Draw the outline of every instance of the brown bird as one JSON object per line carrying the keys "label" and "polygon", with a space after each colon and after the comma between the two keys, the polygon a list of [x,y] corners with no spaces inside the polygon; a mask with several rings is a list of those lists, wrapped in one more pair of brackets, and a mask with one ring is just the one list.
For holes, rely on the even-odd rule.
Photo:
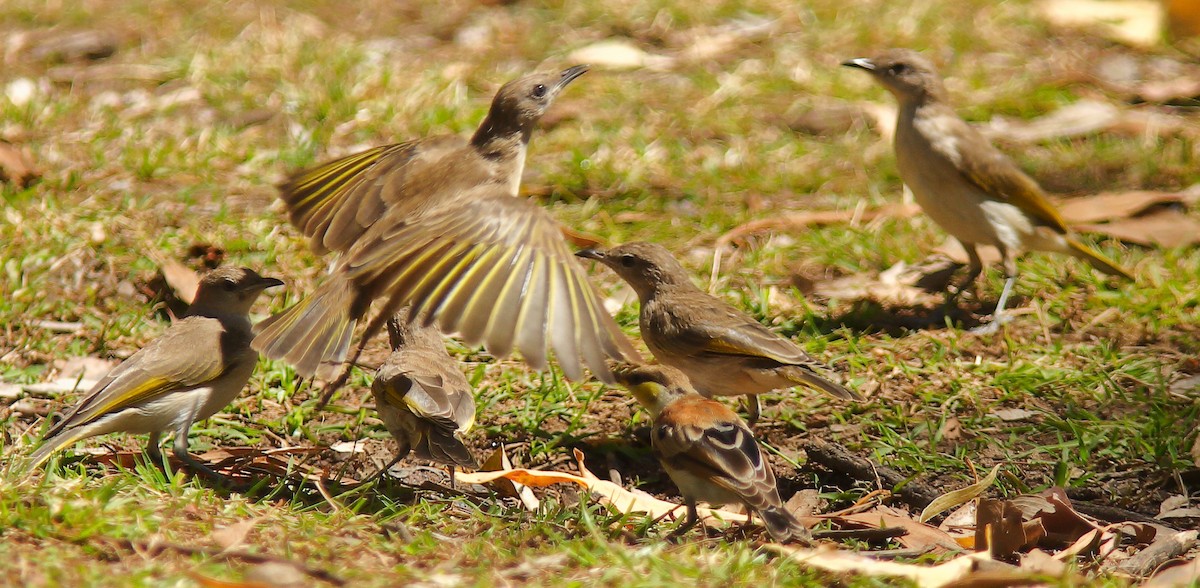
{"label": "brown bird", "polygon": [[375,299],[385,299],[383,307],[364,332],[363,345],[399,307],[411,306],[412,314],[448,333],[457,331],[469,345],[481,343],[498,358],[517,348],[534,368],[545,369],[547,347],[552,348],[566,376],[579,380],[583,363],[605,381],[611,380],[604,358],[637,357],[637,352],[606,311],[563,238],[560,224],[530,201],[516,197],[529,139],[536,123],[565,86],[587,70],[581,65],[559,72],[527,75],[501,87],[487,116],[469,141],[456,137],[438,137],[372,149],[301,173],[280,188],[292,222],[311,238],[313,249],[344,251],[334,271],[310,297],[259,324],[253,346],[269,358],[286,360],[304,376],[345,359],[355,322],[364,316]]}
{"label": "brown bird", "polygon": [[1086,260],[1101,272],[1134,280],[1132,273],[1077,239],[1036,182],[955,113],[947,101],[947,93],[932,64],[915,51],[894,48],[874,58],[860,58],[847,61],[842,65],[863,69],[898,99],[899,107],[894,144],[900,176],[926,214],[961,243],[969,257],[969,273],[959,290],[973,282],[983,269],[976,245],[992,245],[999,250],[1007,278],[991,322],[977,331],[989,333],[1008,320],[1003,310],[1018,274],[1016,260],[1025,249],[1063,253]]}
{"label": "brown bird", "polygon": [[251,324],[247,312],[264,289],[282,284],[281,280],[261,276],[247,268],[221,267],[202,276],[193,301],[185,316],[170,326],[166,331],[108,373],[59,421],[47,432],[43,444],[30,458],[27,468],[36,468],[59,449],[86,438],[114,432],[151,433],[147,450],[154,462],[161,463],[158,442],[164,430],[174,432],[174,455],[196,471],[216,477],[215,472],[188,454],[188,434],[192,423],[208,418],[232,402],[242,390],[255,369],[258,354],[250,348]]}
{"label": "brown bird", "polygon": [[475,418],[475,407],[472,389],[457,362],[446,352],[440,331],[409,321],[405,309],[386,322],[393,351],[376,373],[372,388],[379,416],[398,444],[398,450],[392,462],[385,467],[384,472],[412,451],[420,458],[448,465],[478,469],[477,461],[457,436],[471,429]]}
{"label": "brown bird", "polygon": [[765,459],[753,434],[738,415],[722,404],[698,395],[683,372],[669,366],[621,364],[614,372],[619,382],[631,391],[638,402],[649,411],[653,420],[650,434],[652,450],[683,495],[688,511],[687,521],[677,532],[686,531],[698,522],[697,501],[703,501],[715,505],[742,503],[748,508],[748,523],[754,512],[759,514],[771,536],[778,541],[811,542],[812,537],[808,529],[784,507],[772,469]]}
{"label": "brown bird", "polygon": [[746,395],[750,423],[755,422],[761,413],[757,395],[777,389],[798,386],[821,390],[842,399],[863,400],[859,394],[829,379],[832,375],[828,367],[814,359],[792,341],[771,331],[742,311],[704,292],[694,285],[686,271],[665,248],[652,243],[634,242],[607,250],[588,249],[577,252],[578,256],[597,260],[608,266],[633,287],[640,300],[639,324],[642,337],[655,357],[662,363],[679,369],[690,375],[695,386],[706,396]]}

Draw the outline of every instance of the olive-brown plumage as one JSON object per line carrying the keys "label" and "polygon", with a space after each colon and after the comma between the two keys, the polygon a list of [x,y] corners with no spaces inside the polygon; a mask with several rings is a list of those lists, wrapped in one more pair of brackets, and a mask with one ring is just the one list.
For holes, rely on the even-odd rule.
{"label": "olive-brown plumage", "polygon": [[720,403],[699,395],[683,372],[669,366],[621,364],[614,371],[616,377],[652,415],[651,448],[684,497],[689,512],[684,531],[698,521],[697,502],[702,501],[715,505],[739,503],[761,516],[769,533],[778,541],[811,541],[811,536],[807,528],[784,507],[773,472],[751,431],[738,415]]}
{"label": "olive-brown plumage", "polygon": [[441,334],[435,329],[409,321],[403,310],[387,323],[392,352],[377,372],[372,387],[378,413],[399,446],[393,464],[412,451],[420,458],[452,466],[478,468],[476,460],[458,437],[473,426],[475,415],[475,407],[471,386],[460,370],[458,363],[446,352]]}
{"label": "olive-brown plumage", "polygon": [[1025,249],[1065,253],[1085,260],[1102,272],[1132,280],[1133,275],[1113,261],[1077,239],[1036,182],[1017,167],[1012,160],[993,146],[980,132],[959,118],[947,101],[947,93],[933,65],[918,52],[896,48],[873,58],[857,58],[842,64],[864,70],[898,99],[899,107],[894,144],[900,176],[926,214],[961,243],[969,256],[969,273],[962,286],[970,284],[982,272],[982,263],[975,247],[988,244],[999,249],[1007,279],[991,323],[982,331],[992,331],[1005,321],[1004,307],[1017,275],[1016,259]]}
{"label": "olive-brown plumage", "polygon": [[773,332],[739,309],[702,291],[693,284],[687,272],[665,248],[652,243],[634,242],[607,250],[590,249],[577,252],[578,256],[598,260],[611,268],[634,288],[640,300],[639,324],[642,338],[652,353],[661,363],[678,368],[689,375],[697,389],[706,396],[747,395],[751,423],[759,417],[757,395],[777,389],[801,386],[821,390],[843,399],[863,400],[859,394],[835,382],[829,368],[814,359],[792,341]]}
{"label": "olive-brown plumage", "polygon": [[166,331],[108,373],[60,420],[48,431],[41,447],[31,455],[26,467],[35,468],[61,448],[86,438],[113,432],[152,433],[147,448],[156,461],[160,461],[158,442],[163,431],[174,431],[174,454],[187,465],[200,472],[212,474],[211,470],[188,454],[188,433],[193,423],[211,416],[234,400],[243,388],[254,370],[258,355],[250,346],[252,334],[248,311],[263,289],[282,284],[281,280],[261,276],[247,268],[222,267],[203,275],[193,301],[185,316],[170,326]]}
{"label": "olive-brown plumage", "polygon": [[469,345],[482,342],[493,355],[502,356],[517,348],[534,368],[545,368],[547,349],[552,349],[567,377],[580,379],[583,365],[608,380],[605,358],[636,357],[636,351],[607,313],[562,236],[560,225],[536,204],[517,197],[527,144],[536,123],[562,89],[587,69],[581,65],[556,73],[531,74],[506,84],[496,95],[486,118],[471,138],[437,137],[375,148],[302,172],[280,187],[291,221],[309,238],[315,251],[343,251],[335,270],[311,296],[258,326],[254,346],[270,358],[286,360],[305,376],[345,359],[355,322],[363,317],[376,299],[385,302],[364,336],[365,342],[395,310],[405,306],[445,332],[458,332]]}

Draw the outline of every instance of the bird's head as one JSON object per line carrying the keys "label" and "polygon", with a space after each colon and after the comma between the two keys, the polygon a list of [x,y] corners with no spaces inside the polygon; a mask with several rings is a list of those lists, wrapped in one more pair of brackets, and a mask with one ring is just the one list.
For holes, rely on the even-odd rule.
{"label": "bird's head", "polygon": [[578,65],[559,72],[542,72],[530,74],[509,82],[498,91],[493,100],[488,116],[480,130],[483,137],[492,137],[519,131],[526,142],[537,122],[547,111],[559,93],[574,80],[588,71],[587,65]]}
{"label": "bird's head", "polygon": [[257,298],[265,289],[284,284],[280,279],[261,276],[250,268],[225,266],[212,270],[202,276],[189,312],[190,315],[233,314],[247,314]]}
{"label": "bird's head", "polygon": [[920,103],[930,100],[940,100],[944,92],[941,80],[931,62],[915,51],[907,49],[892,49],[872,58],[857,58],[842,62],[843,66],[858,68],[870,73],[874,79],[888,90],[902,103]]}
{"label": "bird's head", "polygon": [[673,255],[661,245],[645,242],[633,242],[608,249],[586,249],[576,252],[577,256],[596,260],[608,266],[633,287],[643,301],[658,290],[675,286],[694,287],[687,272]]}
{"label": "bird's head", "polygon": [[627,363],[614,363],[611,367],[617,381],[631,392],[637,401],[655,417],[673,400],[684,395],[697,393],[684,373],[676,368],[658,364],[638,365]]}

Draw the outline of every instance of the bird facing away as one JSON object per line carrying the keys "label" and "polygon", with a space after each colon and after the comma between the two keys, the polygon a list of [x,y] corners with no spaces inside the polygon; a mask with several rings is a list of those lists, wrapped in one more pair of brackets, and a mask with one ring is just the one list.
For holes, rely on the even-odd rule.
{"label": "bird facing away", "polygon": [[829,368],[811,357],[795,343],[773,332],[742,311],[704,292],[694,285],[686,271],[665,248],[653,243],[633,242],[609,250],[589,249],[579,251],[576,255],[601,261],[632,286],[640,300],[639,324],[642,337],[655,358],[690,375],[695,386],[706,396],[746,395],[750,423],[756,422],[760,412],[757,395],[777,389],[798,386],[821,390],[842,399],[863,400],[859,394],[829,379],[832,375]]}
{"label": "bird facing away", "polygon": [[605,381],[610,381],[604,358],[637,358],[636,350],[609,316],[561,234],[561,226],[540,206],[516,196],[527,144],[535,124],[566,85],[587,70],[581,65],[560,72],[527,75],[501,87],[487,116],[469,141],[454,137],[438,137],[371,149],[301,173],[280,188],[292,222],[311,240],[313,249],[343,251],[337,266],[316,292],[287,310],[259,323],[253,346],[272,359],[284,359],[305,377],[345,360],[355,322],[363,317],[377,298],[386,302],[363,336],[364,344],[397,309],[410,305],[412,314],[448,333],[458,332],[469,345],[484,343],[490,354],[501,358],[515,347],[535,369],[545,369],[547,346],[553,350],[566,376],[581,379],[583,362]]}
{"label": "bird facing away", "polygon": [[384,471],[406,456],[411,449],[420,458],[452,466],[460,466],[477,469],[478,463],[457,436],[469,430],[474,423],[475,407],[471,386],[460,370],[458,363],[446,352],[441,335],[437,330],[408,320],[406,309],[387,321],[392,353],[377,371],[372,387],[378,414],[398,444],[396,456]]}
{"label": "bird facing away", "polygon": [[1007,319],[1003,309],[1018,274],[1016,260],[1025,249],[1064,253],[1086,260],[1103,273],[1134,279],[1131,273],[1077,239],[1036,182],[971,126],[961,119],[947,102],[947,92],[932,64],[917,52],[894,48],[874,58],[857,58],[842,63],[846,66],[862,69],[896,97],[899,106],[894,145],[900,176],[926,214],[962,244],[969,257],[969,273],[962,286],[970,285],[982,271],[982,263],[975,247],[988,244],[999,249],[1007,278],[991,323],[980,331],[994,331]]}
{"label": "bird facing away", "polygon": [[715,505],[740,503],[746,506],[750,515],[759,514],[771,536],[782,543],[791,540],[807,543],[811,541],[810,531],[785,508],[779,494],[775,477],[753,434],[739,416],[721,403],[699,396],[683,372],[670,366],[621,364],[614,371],[617,379],[651,415],[651,449],[684,496],[689,518],[679,532],[688,530],[699,520],[696,505],[699,500]]}
{"label": "bird facing away", "polygon": [[158,464],[162,461],[158,445],[162,431],[174,431],[174,455],[196,471],[216,477],[214,472],[188,454],[188,434],[192,423],[208,418],[233,401],[243,388],[254,370],[258,355],[250,346],[252,335],[249,310],[263,289],[284,284],[281,280],[261,276],[247,268],[222,267],[205,274],[201,279],[192,304],[184,317],[170,326],[165,332],[108,373],[59,421],[48,431],[42,445],[32,454],[26,467],[35,469],[59,449],[86,438],[114,432],[151,433],[147,451]]}

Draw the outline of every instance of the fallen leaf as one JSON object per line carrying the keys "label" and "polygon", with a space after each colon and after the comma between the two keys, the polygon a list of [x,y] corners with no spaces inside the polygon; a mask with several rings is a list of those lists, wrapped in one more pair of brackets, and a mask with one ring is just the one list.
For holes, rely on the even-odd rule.
{"label": "fallen leaf", "polygon": [[350,454],[363,453],[365,450],[365,442],[361,440],[356,440],[354,441],[343,441],[332,444],[329,448],[333,451],[340,454]]}
{"label": "fallen leaf", "polygon": [[942,425],[939,429],[938,436],[942,439],[948,441],[954,441],[962,438],[962,425],[957,417],[949,417]]}
{"label": "fallen leaf", "polygon": [[252,518],[217,529],[211,533],[211,537],[214,543],[224,551],[230,551],[242,545],[245,541],[249,533],[259,521],[259,518]]}
{"label": "fallen leaf", "polygon": [[1135,101],[1180,106],[1193,106],[1200,102],[1200,78],[1194,77],[1178,77],[1173,79],[1166,80],[1148,81],[1138,86],[1135,95]]}
{"label": "fallen leaf", "polygon": [[1006,500],[997,500],[982,498],[979,502],[975,533],[975,550],[986,550],[995,558],[1004,558],[1033,546],[1044,536],[1045,532],[1040,520],[1022,521],[1022,512]]}
{"label": "fallen leaf", "polygon": [[856,223],[883,218],[908,218],[920,212],[920,208],[914,204],[888,204],[872,210],[847,209],[831,210],[808,210],[774,215],[770,218],[747,222],[734,228],[719,237],[714,246],[717,251],[726,250],[731,244],[742,242],[749,236],[760,233],[779,230],[796,230],[812,226],[840,223]]}
{"label": "fallen leaf", "polygon": [[163,277],[179,299],[189,304],[193,301],[200,281],[199,274],[182,264],[172,259],[162,259],[159,264]]}
{"label": "fallen leaf", "polygon": [[632,41],[625,39],[608,39],[577,49],[571,53],[568,61],[588,64],[600,68],[614,70],[627,70],[643,68],[660,71],[669,70],[674,64],[675,60],[669,57],[651,54],[636,46]]}
{"label": "fallen leaf", "polygon": [[945,511],[965,503],[977,497],[994,483],[1001,464],[997,464],[987,476],[975,483],[960,489],[947,492],[935,499],[923,509],[918,519],[922,523]]}
{"label": "fallen leaf", "polygon": [[1038,413],[1020,408],[1001,408],[990,411],[989,415],[997,418],[1005,422],[1013,422],[1027,420],[1038,415]]}
{"label": "fallen leaf", "polygon": [[1200,584],[1200,556],[1180,565],[1160,569],[1143,584],[1141,588],[1178,588],[1193,587]]}
{"label": "fallen leaf", "polygon": [[792,130],[799,133],[818,136],[839,136],[858,128],[865,126],[871,126],[874,122],[873,117],[869,116],[861,106],[853,104],[842,103],[840,104],[827,104],[815,106],[788,121],[787,126]]}
{"label": "fallen leaf", "polygon": [[1039,11],[1051,24],[1068,27],[1083,27],[1096,30],[1109,39],[1136,46],[1151,46],[1158,43],[1162,35],[1161,28],[1163,13],[1162,5],[1154,0],[1044,0],[1037,5]]}
{"label": "fallen leaf", "polygon": [[31,155],[26,150],[5,141],[0,141],[0,181],[10,182],[20,188],[25,188],[41,177],[41,172],[34,166]]}
{"label": "fallen leaf", "polygon": [[907,534],[895,539],[904,547],[910,549],[931,549],[935,552],[956,552],[961,551],[958,541],[946,532],[929,524],[919,522],[907,515],[887,507],[881,506],[871,511],[849,514],[819,515],[817,519],[829,520],[842,527],[859,528],[876,528],[899,527],[906,529]]}
{"label": "fallen leaf", "polygon": [[[536,511],[540,504],[539,500],[527,486],[528,484],[520,483],[515,479],[502,475],[496,475],[489,478],[487,482],[494,482],[492,485],[500,495],[517,498],[531,512]],[[482,484],[486,482],[472,482],[473,476],[482,476],[501,473],[527,470],[514,470],[502,444],[481,466],[481,470],[475,474],[467,473],[460,473],[455,476],[460,482]]]}
{"label": "fallen leaf", "polygon": [[1066,575],[1068,571],[1067,565],[1063,562],[1056,559],[1046,552],[1040,549],[1035,548],[1021,555],[1019,567],[1021,570],[1032,573],[1041,574],[1057,577],[1062,577]]}
{"label": "fallen leaf", "polygon": [[99,376],[94,379],[82,379],[77,376],[73,377],[60,377],[48,382],[23,385],[21,390],[31,394],[44,397],[56,397],[73,392],[90,390],[99,380]]}
{"label": "fallen leaf", "polygon": [[923,265],[911,266],[901,261],[879,274],[863,273],[815,283],[813,293],[827,298],[850,301],[857,300],[869,300],[887,305],[910,306],[929,306],[940,304],[942,300],[941,296],[931,293],[929,289],[917,285],[930,273],[928,267]]}
{"label": "fallen leaf", "polygon": [[1196,194],[1187,192],[1128,191],[1126,192],[1103,193],[1082,197],[1058,200],[1056,204],[1059,211],[1068,224],[1097,223],[1127,218],[1146,212],[1153,207],[1166,204],[1181,203],[1188,204],[1198,199]]}
{"label": "fallen leaf", "polygon": [[1075,226],[1077,230],[1102,234],[1132,243],[1143,245],[1154,245],[1169,248],[1200,244],[1200,221],[1178,210],[1167,209],[1141,216],[1102,224],[1079,224]]}
{"label": "fallen leaf", "polygon": [[91,356],[74,356],[69,358],[54,360],[53,365],[58,371],[60,378],[75,378],[81,376],[94,380],[99,379],[105,375],[116,366],[118,362]]}
{"label": "fallen leaf", "polygon": [[28,49],[29,56],[38,60],[60,62],[104,59],[116,53],[118,41],[115,35],[108,31],[96,30],[85,30],[81,31],[58,32],[47,35],[35,40]]}
{"label": "fallen leaf", "polygon": [[986,125],[979,126],[979,130],[992,139],[1014,143],[1036,143],[1051,140],[1084,136],[1104,131],[1120,119],[1121,113],[1117,107],[1109,103],[1083,99],[1034,119],[1026,121],[1013,121],[995,117]]}
{"label": "fallen leaf", "polygon": [[1159,512],[1162,513],[1186,507],[1190,504],[1190,500],[1188,496],[1182,495],[1171,495],[1162,501]]}

